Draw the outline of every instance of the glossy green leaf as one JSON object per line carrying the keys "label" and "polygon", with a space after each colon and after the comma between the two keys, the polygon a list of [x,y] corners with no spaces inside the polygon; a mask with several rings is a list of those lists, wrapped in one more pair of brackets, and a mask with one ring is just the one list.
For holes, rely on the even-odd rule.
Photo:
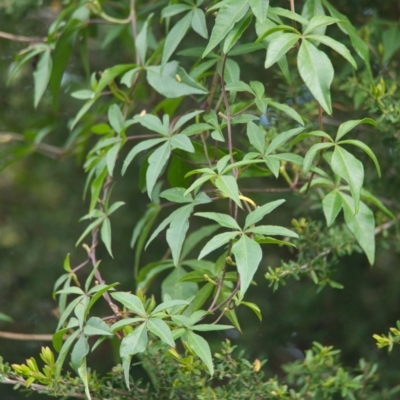
{"label": "glossy green leaf", "polygon": [[48,85],[50,79],[52,68],[52,60],[51,53],[50,49],[46,49],[41,55],[35,71],[33,74],[34,80],[34,107],[36,108],[46,89]]}
{"label": "glossy green leaf", "polygon": [[237,222],[230,215],[226,214],[211,212],[198,212],[193,215],[198,216],[206,218],[213,220],[219,224],[221,226],[233,229],[239,230],[241,229]]}
{"label": "glossy green leaf", "polygon": [[206,244],[201,251],[199,255],[198,259],[201,259],[211,252],[217,249],[226,244],[237,236],[239,232],[227,232],[213,236],[213,238],[209,241]]}
{"label": "glossy green leaf", "polygon": [[334,72],[332,64],[326,54],[319,50],[311,43],[306,40],[303,40],[298,53],[297,63],[300,75],[312,94],[327,114],[332,115],[332,109],[330,93],[330,86],[333,80]]}
{"label": "glossy green leaf", "polygon": [[162,56],[162,60],[161,64],[163,69],[170,58],[184,37],[191,24],[193,13],[194,12],[190,12],[179,20],[173,27],[169,32],[165,40],[164,48]]}
{"label": "glossy green leaf", "polygon": [[323,210],[327,223],[328,227],[332,225],[340,211],[342,207],[342,201],[338,191],[334,190],[333,190],[325,196],[322,202]]}
{"label": "glossy green leaf", "polygon": [[250,226],[255,224],[263,219],[263,217],[271,212],[276,208],[285,202],[286,200],[282,199],[264,204],[263,206],[257,207],[257,209],[249,213],[246,218],[245,223],[244,229],[246,229]]}
{"label": "glossy green leaf", "polygon": [[244,294],[247,290],[250,285],[254,275],[258,268],[260,262],[262,258],[262,251],[260,245],[246,235],[242,235],[240,239],[232,245],[232,252],[234,255],[237,266],[238,272],[240,276],[240,285],[241,293]]}
{"label": "glossy green leaf", "polygon": [[149,164],[146,174],[146,180],[147,192],[150,199],[152,199],[152,195],[153,189],[157,180],[160,175],[170,156],[171,150],[171,146],[169,142],[167,142],[155,150],[150,156],[148,160]]}
{"label": "glossy green leaf", "polygon": [[141,301],[138,296],[125,292],[115,292],[110,295],[116,300],[123,304],[127,309],[141,316],[146,318],[147,314]]}
{"label": "glossy green leaf", "polygon": [[353,120],[347,121],[341,124],[337,132],[336,138],[336,142],[337,142],[350,131],[360,124],[370,124],[374,126],[377,126],[377,122],[370,118],[363,118],[365,119],[357,120]]}
{"label": "glossy green leaf", "polygon": [[191,25],[194,31],[198,33],[201,36],[206,39],[208,39],[208,33],[206,21],[204,12],[203,10],[199,8],[195,8],[193,12],[192,20],[191,21]]}
{"label": "glossy green leaf", "polygon": [[211,351],[208,342],[203,338],[192,331],[188,331],[187,334],[188,339],[188,343],[194,352],[204,363],[207,367],[210,375],[214,375],[214,369],[212,359]]}
{"label": "glossy green leaf", "polygon": [[252,228],[246,229],[246,232],[272,236],[277,235],[286,236],[291,237],[298,238],[298,235],[294,232],[286,228],[280,226],[268,225],[260,225],[262,226],[257,226]]}
{"label": "glossy green leaf", "polygon": [[242,207],[241,202],[239,196],[239,191],[238,186],[236,180],[233,176],[229,175],[221,175],[223,176],[218,176],[215,180],[215,184],[218,189],[225,195],[229,198],[233,200],[241,209]]}
{"label": "glossy green leaf", "polygon": [[249,0],[249,3],[252,11],[255,17],[262,23],[266,20],[269,3],[269,0]]}
{"label": "glossy green leaf", "polygon": [[173,338],[171,334],[171,331],[169,327],[163,320],[156,318],[150,318],[147,322],[147,329],[158,337],[164,342],[168,345],[172,347],[175,347],[175,343]]}
{"label": "glossy green leaf", "polygon": [[267,55],[264,67],[268,68],[278,61],[297,43],[300,38],[299,34],[291,33],[285,33],[273,39],[270,42],[267,49]]}
{"label": "glossy green leaf", "polygon": [[349,196],[341,192],[339,192],[342,198],[342,202],[346,224],[349,229],[354,235],[361,248],[362,248],[366,255],[370,264],[373,265],[375,256],[375,221],[373,213],[363,202],[360,201],[358,213],[354,213],[355,204],[353,199]]}
{"label": "glossy green leaf", "polygon": [[221,42],[232,29],[235,23],[241,20],[247,12],[249,8],[249,4],[248,0],[225,0],[219,10],[211,35],[210,39],[206,48],[202,56],[203,58]]}
{"label": "glossy green leaf", "polygon": [[359,208],[361,191],[364,179],[364,169],[363,164],[350,153],[341,147],[336,146],[332,156],[331,163],[331,167],[334,172],[342,178],[349,184],[350,188],[355,204],[355,212],[357,213]]}

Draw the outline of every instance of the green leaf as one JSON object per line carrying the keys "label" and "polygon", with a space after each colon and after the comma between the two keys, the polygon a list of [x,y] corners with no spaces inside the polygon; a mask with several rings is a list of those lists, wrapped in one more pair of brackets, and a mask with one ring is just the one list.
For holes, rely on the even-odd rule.
{"label": "green leaf", "polygon": [[161,16],[162,18],[166,18],[171,17],[185,11],[189,11],[193,8],[192,7],[186,4],[172,4],[174,5],[170,5],[162,9]]}
{"label": "green leaf", "polygon": [[338,129],[335,141],[337,142],[345,135],[350,131],[360,124],[370,124],[376,127],[377,125],[376,121],[370,118],[365,118],[361,120],[353,120],[347,121],[341,124]]}
{"label": "green leaf", "polygon": [[301,116],[291,107],[285,104],[278,103],[269,99],[268,100],[268,104],[273,107],[283,112],[290,117],[303,126],[304,126],[304,122]]}
{"label": "green leaf", "polygon": [[50,49],[46,49],[42,54],[37,65],[35,72],[33,73],[34,81],[34,107],[36,108],[46,89],[48,85],[50,79],[52,68],[52,62],[51,53]]}
{"label": "green leaf", "polygon": [[269,10],[271,15],[276,15],[284,17],[298,22],[303,25],[308,24],[308,20],[307,20],[298,14],[289,10],[283,8],[277,7],[270,7]]}
{"label": "green leaf", "polygon": [[262,258],[262,251],[260,245],[246,235],[242,235],[240,239],[232,246],[232,253],[234,254],[237,267],[240,278],[240,288],[242,295],[246,292],[251,283],[255,273],[257,270],[260,262]]}
{"label": "green leaf", "polygon": [[[198,94],[203,95],[208,93],[207,89],[202,86],[189,76],[183,68],[178,67],[178,63],[176,61],[172,61],[167,63],[162,71],[160,66],[152,66],[147,68],[147,80],[151,87],[159,93],[168,98],[175,98],[183,96],[188,96]],[[177,80],[177,76],[179,76],[180,81]]]}
{"label": "green leaf", "polygon": [[280,168],[280,161],[277,159],[271,158],[267,156],[266,155],[263,159],[267,166],[271,171],[276,178],[280,177],[279,176]]}
{"label": "green leaf", "polygon": [[111,224],[109,218],[105,218],[102,224],[100,234],[101,232],[101,238],[108,252],[113,259],[113,256],[111,246]]}
{"label": "green leaf", "polygon": [[165,278],[161,286],[162,292],[162,296],[164,299],[167,294],[173,299],[180,300],[185,300],[193,296],[197,293],[198,289],[198,285],[193,282],[181,282],[180,279],[188,272],[180,266],[178,266]]}
{"label": "green leaf", "polygon": [[214,375],[214,369],[212,359],[211,351],[208,343],[205,339],[191,331],[187,332],[188,339],[188,343],[191,348],[196,355],[202,360],[207,367],[210,375]]}
{"label": "green leaf", "polygon": [[150,318],[147,322],[147,329],[151,332],[157,336],[164,342],[170,346],[175,348],[175,343],[173,338],[171,334],[171,331],[167,324],[162,320],[157,318]]}
{"label": "green leaf", "polygon": [[216,325],[212,324],[200,324],[192,327],[192,330],[197,331],[204,331],[202,332],[209,331],[217,331],[222,330],[233,329],[234,327],[230,325],[224,325],[220,324]]}
{"label": "green leaf", "polygon": [[249,3],[252,11],[255,17],[262,23],[264,23],[266,19],[269,4],[269,0],[249,0]]}
{"label": "green leaf", "polygon": [[381,177],[381,172],[378,160],[370,147],[364,143],[358,140],[343,140],[345,141],[341,141],[337,144],[348,144],[353,145],[360,148],[361,149],[371,158],[374,163],[378,173],[379,177]]}
{"label": "green leaf", "polygon": [[107,169],[110,176],[113,176],[113,172],[118,155],[121,145],[120,143],[117,143],[107,151],[106,162],[107,160]]}
{"label": "green leaf", "polygon": [[191,24],[193,12],[189,12],[189,13],[179,20],[169,32],[165,40],[164,48],[162,56],[162,60],[161,65],[163,69],[173,53],[176,49],[184,37]]}
{"label": "green leaf", "polygon": [[177,148],[183,150],[187,152],[193,153],[195,150],[191,141],[187,136],[181,133],[173,136],[171,140],[171,145],[173,149]]}
{"label": "green leaf", "polygon": [[375,255],[375,222],[373,212],[362,202],[360,202],[358,213],[354,214],[355,203],[351,197],[341,192],[339,192],[342,198],[342,202],[346,224],[349,229],[354,235],[357,241],[367,256],[369,263],[373,266]]}
{"label": "green leaf", "polygon": [[225,0],[222,5],[218,12],[208,45],[203,53],[202,58],[203,58],[221,42],[232,29],[235,23],[241,20],[247,12],[249,8],[249,4],[248,0]]}
{"label": "green leaf", "polygon": [[373,204],[383,212],[387,214],[390,218],[395,219],[395,216],[378,198],[368,191],[364,189],[361,190],[361,195],[362,199],[369,202]]}
{"label": "green leaf", "polygon": [[257,304],[250,302],[242,301],[241,300],[240,305],[243,305],[251,309],[256,315],[261,322],[262,320],[262,316],[260,308],[257,305]]}
{"label": "green leaf", "polygon": [[206,244],[203,248],[198,257],[198,259],[201,259],[211,252],[217,249],[236,237],[239,233],[240,232],[227,232],[220,234],[216,235],[209,241]]}
{"label": "green leaf", "polygon": [[212,224],[214,225],[203,226],[199,229],[193,232],[186,238],[182,251],[182,259],[185,259],[188,254],[195,248],[197,244],[205,238],[212,234],[218,229],[220,228],[220,226],[216,224]]}
{"label": "green leaf", "polygon": [[99,335],[114,336],[113,332],[110,328],[101,318],[97,317],[91,317],[87,322],[85,326],[83,331],[85,335]]}
{"label": "green leaf", "polygon": [[134,312],[142,317],[147,317],[147,314],[141,301],[139,297],[130,293],[124,292],[115,292],[110,294],[116,300],[123,304],[127,309]]}
{"label": "green leaf", "polygon": [[339,42],[327,36],[321,35],[309,35],[308,34],[307,39],[316,41],[326,45],[330,47],[345,58],[355,69],[357,69],[357,65],[355,61],[347,47],[343,45]]}
{"label": "green leaf", "polygon": [[123,360],[123,365],[125,381],[128,388],[129,388],[129,376],[130,362],[133,355],[144,352],[146,349],[148,341],[148,337],[146,327],[146,323],[143,323],[132,332],[125,336],[122,341],[120,347],[120,355]]}
{"label": "green leaf", "polygon": [[107,175],[107,168],[103,168],[105,169],[100,173],[98,175],[93,181],[91,185],[91,201],[89,209],[89,213],[93,211],[95,208],[100,197],[100,193],[103,187],[103,183]]}
{"label": "green leaf", "polygon": [[228,54],[229,52],[241,37],[250,24],[252,20],[253,16],[251,13],[248,13],[247,17],[244,18],[235,25],[233,29],[229,32],[225,39],[223,46],[223,52],[224,54]]}
{"label": "green leaf", "polygon": [[361,189],[363,184],[364,176],[364,171],[363,164],[350,153],[341,147],[336,146],[331,159],[331,167],[334,173],[338,175],[346,181],[350,187],[351,192],[355,203],[355,211],[357,214],[359,207],[360,201]]}
{"label": "green leaf", "polygon": [[270,41],[267,51],[267,55],[264,67],[268,68],[278,61],[297,43],[300,38],[299,34],[291,33],[285,33],[278,36]]}
{"label": "green leaf", "polygon": [[7,315],[3,313],[0,312],[0,321],[13,322],[13,319]]}
{"label": "green leaf", "polygon": [[152,312],[152,314],[155,314],[159,312],[167,309],[170,308],[183,305],[185,306],[191,304],[187,301],[183,300],[168,300],[170,301],[166,301],[158,305]]}
{"label": "green leaf", "polygon": [[268,225],[260,225],[262,226],[257,226],[252,228],[246,229],[246,232],[251,233],[253,233],[265,235],[272,235],[272,236],[276,235],[287,236],[291,237],[298,238],[298,235],[294,232],[286,228],[280,226]]}
{"label": "green leaf", "polygon": [[146,180],[147,192],[150,199],[152,199],[152,195],[153,189],[157,180],[160,175],[170,156],[171,150],[171,146],[169,142],[167,142],[155,150],[150,156],[148,160],[149,164],[146,174]]}
{"label": "green leaf", "polygon": [[[301,15],[308,20],[317,15],[325,15],[325,12],[320,0],[306,0],[303,6],[302,12]],[[326,30],[326,26],[320,26],[322,27],[316,29],[315,32],[317,34],[324,35]],[[303,25],[303,30],[306,26],[308,25]]]}
{"label": "green leaf", "polygon": [[[136,38],[135,43],[136,50],[138,53],[140,58],[140,62],[143,66],[144,65],[146,61],[146,55],[148,44],[148,28],[152,18],[154,14],[152,12],[147,18]],[[130,88],[130,85],[126,85],[129,86]],[[122,84],[122,79],[121,82]]]}
{"label": "green leaf", "polygon": [[213,220],[219,224],[221,226],[233,229],[239,230],[241,229],[237,222],[229,215],[220,213],[210,212],[198,212],[193,215],[207,218]]}
{"label": "green leaf", "polygon": [[205,16],[204,11],[199,8],[195,8],[193,12],[192,20],[191,21],[191,25],[194,31],[198,33],[201,36],[206,39],[208,39],[208,33]]}
{"label": "green leaf", "polygon": [[179,265],[181,251],[187,232],[189,228],[189,222],[188,220],[192,211],[192,208],[181,208],[181,212],[176,214],[176,217],[172,220],[169,228],[166,233],[166,239],[171,251],[175,266]]}
{"label": "green leaf", "polygon": [[383,47],[384,51],[383,58],[383,63],[387,63],[400,47],[400,30],[397,26],[392,26],[392,27],[383,31],[382,36]]}
{"label": "green leaf", "polygon": [[265,148],[265,135],[263,131],[253,122],[248,122],[247,127],[247,135],[252,146],[262,154],[264,154]]}
{"label": "green leaf", "polygon": [[108,84],[112,82],[115,78],[128,70],[129,70],[134,68],[138,66],[135,64],[122,64],[118,65],[114,65],[113,67],[103,70],[101,77],[95,90],[96,95],[99,95]]}
{"label": "green leaf", "polygon": [[339,19],[323,15],[314,15],[310,20],[306,28],[303,32],[303,35],[307,35],[311,33],[311,32],[320,28],[324,26],[327,26],[336,23],[340,21]]}
{"label": "green leaf", "polygon": [[186,189],[178,187],[168,189],[162,192],[161,192],[159,196],[168,200],[169,201],[177,203],[189,203],[193,201],[192,197],[189,195],[185,195],[185,193]]}
{"label": "green leaf", "polygon": [[109,107],[108,112],[108,118],[111,126],[114,130],[115,132],[120,133],[124,127],[124,118],[118,105],[114,104]]}
{"label": "green leaf", "polygon": [[249,213],[246,218],[245,223],[244,229],[248,228],[250,226],[262,220],[264,216],[268,214],[276,208],[285,202],[286,200],[282,199],[267,203],[260,207],[257,207],[257,209]]}
{"label": "green leaf", "polygon": [[254,93],[250,86],[244,82],[240,81],[235,81],[226,85],[225,88],[226,91],[243,91],[248,92],[254,95]]}
{"label": "green leaf", "polygon": [[156,139],[151,139],[141,142],[132,148],[125,159],[123,165],[121,173],[123,175],[125,174],[126,170],[137,154],[152,147],[153,147],[158,144],[166,141],[168,139],[162,138],[154,138]]}
{"label": "green leaf", "polygon": [[218,189],[225,195],[231,199],[241,208],[242,208],[241,202],[239,196],[239,191],[236,179],[233,176],[229,175],[221,175],[223,176],[218,176],[215,180],[215,184]]}
{"label": "green leaf", "polygon": [[323,210],[327,223],[328,227],[332,225],[340,211],[342,207],[342,201],[338,191],[334,190],[325,196],[322,202]]}
{"label": "green leaf", "polygon": [[66,340],[63,345],[59,353],[56,363],[56,369],[54,377],[55,380],[58,380],[60,376],[61,370],[66,357],[74,341],[81,331],[77,330],[71,334]]}
{"label": "green leaf", "polygon": [[80,120],[87,112],[92,106],[95,103],[96,99],[90,99],[82,106],[76,115],[70,126],[70,129],[71,131]]}
{"label": "green leaf", "polygon": [[303,166],[304,173],[308,173],[312,165],[312,163],[315,157],[318,152],[333,146],[333,144],[331,143],[317,143],[310,148],[306,155],[304,159]]}
{"label": "green leaf", "polygon": [[292,137],[297,135],[302,132],[305,128],[296,128],[285,132],[283,132],[279,134],[273,139],[266,150],[264,155],[268,155],[270,154],[279,148]]}
{"label": "green leaf", "polygon": [[204,110],[196,110],[185,115],[178,119],[178,121],[174,124],[173,128],[173,132],[175,132],[179,130],[183,125],[194,117],[204,112],[202,111]]}
{"label": "green leaf", "polygon": [[89,352],[89,346],[86,335],[82,334],[81,335],[77,341],[71,353],[71,364],[75,371],[77,371],[81,364],[83,360]]}
{"label": "green leaf", "polygon": [[332,109],[330,93],[330,86],[333,80],[334,72],[331,62],[325,53],[319,50],[311,43],[306,40],[303,40],[299,50],[297,62],[300,75],[310,91],[321,106],[330,116],[332,113]]}
{"label": "green leaf", "polygon": [[134,122],[137,122],[151,131],[153,131],[159,133],[164,136],[169,136],[169,127],[164,125],[158,117],[154,115],[145,113],[147,114],[143,115],[144,116],[136,115],[133,119]]}

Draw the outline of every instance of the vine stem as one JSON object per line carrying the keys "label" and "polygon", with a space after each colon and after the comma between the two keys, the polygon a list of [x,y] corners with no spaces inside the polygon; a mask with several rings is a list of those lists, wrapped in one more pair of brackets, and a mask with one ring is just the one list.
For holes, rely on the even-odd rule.
{"label": "vine stem", "polygon": [[30,43],[44,43],[48,40],[47,39],[46,37],[30,37],[12,34],[6,32],[0,31],[0,38],[15,41]]}

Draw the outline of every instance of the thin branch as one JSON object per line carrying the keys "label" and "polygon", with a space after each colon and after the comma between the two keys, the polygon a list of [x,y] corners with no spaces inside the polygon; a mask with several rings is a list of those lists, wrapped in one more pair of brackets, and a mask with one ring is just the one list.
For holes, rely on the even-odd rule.
{"label": "thin branch", "polygon": [[376,227],[374,231],[375,235],[377,235],[381,233],[381,232],[390,228],[396,224],[400,218],[400,214],[398,214],[394,219],[385,223],[381,225]]}
{"label": "thin branch", "polygon": [[15,340],[28,341],[52,341],[53,334],[30,334],[18,333],[12,332],[0,331],[0,338]]}
{"label": "thin branch", "polygon": [[47,39],[46,37],[30,37],[12,34],[6,32],[0,31],[0,38],[1,38],[14,41],[29,43],[44,43],[48,40]]}

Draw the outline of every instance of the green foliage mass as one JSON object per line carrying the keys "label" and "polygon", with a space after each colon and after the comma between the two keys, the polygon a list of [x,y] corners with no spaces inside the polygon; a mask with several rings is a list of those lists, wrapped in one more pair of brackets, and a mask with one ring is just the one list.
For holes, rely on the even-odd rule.
{"label": "green foliage mass", "polygon": [[[264,302],[251,293],[280,290],[293,279],[309,278],[318,291],[342,289],[347,285],[336,278],[344,258],[363,253],[362,263],[373,266],[385,248],[398,252],[397,236],[387,232],[398,224],[398,140],[400,107],[397,72],[400,31],[397,23],[375,17],[358,31],[348,17],[327,0],[291,1],[288,9],[270,0],[124,1],[54,1],[46,8],[52,12],[46,31],[34,37],[0,32],[0,38],[29,44],[17,52],[6,76],[10,91],[29,78],[29,96],[38,115],[35,121],[5,119],[1,140],[0,167],[4,172],[35,152],[56,160],[72,158],[84,172],[85,182],[70,189],[76,199],[83,193],[86,209],[80,219],[84,227],[72,238],[82,250],[70,250],[52,289],[58,320],[52,342],[55,352],[44,346],[40,355],[46,366],[39,368],[33,356],[23,364],[0,363],[0,381],[50,395],[94,399],[100,398],[261,399],[393,399],[400,388],[378,383],[377,365],[361,359],[357,367],[347,368],[339,361],[339,350],[315,342],[303,347],[304,352],[290,346],[281,350],[298,361],[283,364],[280,376],[267,373],[266,361],[247,361],[243,351],[236,357],[228,339],[218,354],[213,352],[215,338],[225,335],[232,338],[250,331],[249,315],[263,319]],[[90,356],[109,344],[113,349],[113,369],[101,379]],[[120,284],[121,242],[131,248],[127,263],[131,265],[129,283]],[[386,335],[374,335],[379,348],[400,342],[399,326]],[[4,7],[9,13],[28,12],[36,3],[11,4]],[[108,56],[100,63],[92,61],[95,51]],[[129,220],[130,238],[120,230]],[[0,313],[0,320],[11,321],[6,314]],[[285,319],[277,311],[272,318]],[[134,379],[135,371],[145,375]],[[130,221],[132,209],[137,220]]]}

